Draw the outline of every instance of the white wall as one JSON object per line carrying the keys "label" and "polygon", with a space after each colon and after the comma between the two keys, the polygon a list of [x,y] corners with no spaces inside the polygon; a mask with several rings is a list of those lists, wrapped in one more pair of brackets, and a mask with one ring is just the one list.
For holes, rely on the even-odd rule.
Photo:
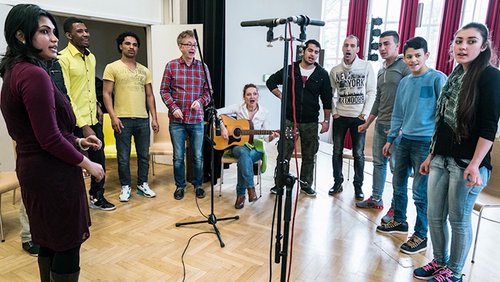
{"label": "white wall", "polygon": [[[242,102],[242,89],[245,84],[252,83],[259,85],[260,103],[271,111],[272,118],[271,129],[279,129],[280,102],[267,89],[263,80],[263,74],[271,74],[283,67],[283,54],[284,46],[283,41],[275,41],[272,48],[267,47],[266,36],[268,28],[264,27],[241,27],[239,22],[243,21],[273,18],[285,18],[290,16],[305,15],[312,19],[321,19],[322,0],[301,1],[297,0],[256,0],[252,1],[242,0],[227,0],[226,5],[226,63],[225,67],[226,83],[226,105]],[[319,41],[320,27],[307,26],[307,39],[315,39]],[[274,28],[274,37],[284,36],[284,24]],[[297,25],[292,24],[293,36],[298,37],[300,32]]]}
{"label": "white wall", "polygon": [[[15,163],[13,146],[12,140],[8,134],[4,120],[2,115],[0,115],[0,171],[13,170],[15,169]],[[0,4],[0,22],[0,30],[3,31],[4,27],[5,19],[11,7],[4,5]],[[0,55],[4,55],[7,45],[2,34],[0,41]],[[0,78],[0,90],[2,85],[3,80]]]}
{"label": "white wall", "polygon": [[[78,1],[72,0],[36,0],[36,4],[45,9],[52,12],[58,12],[66,14],[83,15],[100,19],[119,21],[142,24],[159,24],[163,23],[163,6],[164,0],[142,0],[138,1],[134,0],[109,1],[93,0]],[[27,2],[24,0],[0,0],[0,4],[8,4],[13,5]]]}

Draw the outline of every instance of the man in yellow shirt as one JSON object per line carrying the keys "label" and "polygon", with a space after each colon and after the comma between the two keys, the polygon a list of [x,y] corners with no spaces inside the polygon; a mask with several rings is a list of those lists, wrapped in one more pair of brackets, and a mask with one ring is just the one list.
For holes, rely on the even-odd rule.
{"label": "man in yellow shirt", "polygon": [[[66,19],[63,26],[65,34],[69,42],[67,47],[60,52],[59,61],[62,69],[64,80],[77,122],[77,128],[74,134],[80,137],[86,137],[90,135],[95,135],[101,140],[103,145],[99,151],[88,150],[89,159],[100,164],[105,168],[104,139],[102,128],[102,111],[97,103],[95,87],[95,71],[96,61],[95,57],[89,50],[89,33],[85,23],[80,19],[71,17]],[[104,187],[105,179],[98,182],[92,176],[90,191],[90,207],[96,209],[104,210],[108,211],[116,208],[113,204],[107,201],[104,197]]]}
{"label": "man in yellow shirt", "polygon": [[156,134],[159,129],[157,121],[155,102],[152,89],[152,79],[151,72],[144,66],[136,61],[136,58],[140,44],[140,38],[132,32],[123,32],[116,39],[118,50],[121,54],[121,58],[109,64],[105,68],[103,76],[104,83],[103,88],[104,103],[109,113],[116,141],[118,167],[119,177],[122,189],[119,198],[121,202],[128,202],[131,196],[130,154],[131,150],[131,138],[134,137],[137,156],[137,194],[150,198],[155,197],[156,193],[148,185],[150,131],[150,123],[153,130]]}

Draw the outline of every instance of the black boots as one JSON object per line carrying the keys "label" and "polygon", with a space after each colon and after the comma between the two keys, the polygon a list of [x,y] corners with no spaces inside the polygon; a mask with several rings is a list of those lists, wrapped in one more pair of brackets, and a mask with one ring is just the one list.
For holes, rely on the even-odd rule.
{"label": "black boots", "polygon": [[43,282],[49,282],[51,281],[50,276],[51,262],[51,258],[49,257],[40,257],[39,255],[38,259],[38,263],[40,276],[40,281]]}
{"label": "black boots", "polygon": [[76,271],[78,272],[67,274],[59,274],[52,272],[50,274],[51,282],[78,282],[79,278],[80,271]]}
{"label": "black boots", "polygon": [[364,199],[364,195],[361,187],[354,186],[356,187],[354,187],[355,189],[355,199],[358,200],[362,200]]}

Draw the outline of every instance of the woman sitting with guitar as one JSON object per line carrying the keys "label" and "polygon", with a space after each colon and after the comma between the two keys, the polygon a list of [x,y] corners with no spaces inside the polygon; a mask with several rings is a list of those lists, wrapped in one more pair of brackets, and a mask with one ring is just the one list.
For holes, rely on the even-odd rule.
{"label": "woman sitting with guitar", "polygon": [[[237,168],[238,166],[238,177],[236,189],[237,195],[235,206],[236,210],[244,207],[245,199],[245,189],[248,193],[250,203],[258,200],[255,190],[253,171],[253,163],[263,158],[263,153],[254,148],[251,137],[247,143],[237,142],[242,139],[240,134],[249,134],[238,129],[237,134],[234,128],[230,128],[230,125],[224,123],[229,123],[231,119],[223,116],[221,119],[221,136],[225,141],[233,140],[227,145],[236,144],[231,149],[232,155],[238,159]],[[267,119],[268,111],[258,103],[259,95],[257,87],[253,84],[246,84],[243,89],[243,94],[244,104],[235,104],[218,110],[218,115],[236,115],[238,120],[249,120],[243,122],[249,125],[247,131],[255,129],[257,134],[262,133],[270,135],[262,136],[255,136],[255,138],[264,139],[267,143],[279,136],[279,132],[262,130],[269,127],[269,122]]]}

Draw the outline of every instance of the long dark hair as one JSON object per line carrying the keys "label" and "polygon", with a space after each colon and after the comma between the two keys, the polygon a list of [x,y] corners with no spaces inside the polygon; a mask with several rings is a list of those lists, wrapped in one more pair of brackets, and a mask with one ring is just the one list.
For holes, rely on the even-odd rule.
{"label": "long dark hair", "polygon": [[[43,60],[37,55],[42,51],[33,46],[33,37],[39,27],[39,20],[41,16],[47,17],[55,25],[54,35],[59,38],[56,22],[52,15],[38,6],[33,4],[18,4],[11,9],[8,14],[5,21],[4,34],[8,46],[7,47],[6,52],[0,63],[0,75],[3,79],[5,72],[11,68],[16,63],[24,61],[40,66],[44,66]],[[20,41],[15,37],[18,31],[23,33],[25,38],[25,43]]]}
{"label": "long dark hair", "polygon": [[471,22],[460,29],[455,35],[460,31],[472,28],[476,29],[480,34],[482,38],[482,44],[485,48],[469,65],[467,70],[463,78],[458,102],[457,119],[457,138],[467,138],[476,117],[479,94],[478,82],[483,70],[490,65],[490,60],[492,55],[491,48],[491,43],[489,39],[489,32],[487,27],[480,23]]}

